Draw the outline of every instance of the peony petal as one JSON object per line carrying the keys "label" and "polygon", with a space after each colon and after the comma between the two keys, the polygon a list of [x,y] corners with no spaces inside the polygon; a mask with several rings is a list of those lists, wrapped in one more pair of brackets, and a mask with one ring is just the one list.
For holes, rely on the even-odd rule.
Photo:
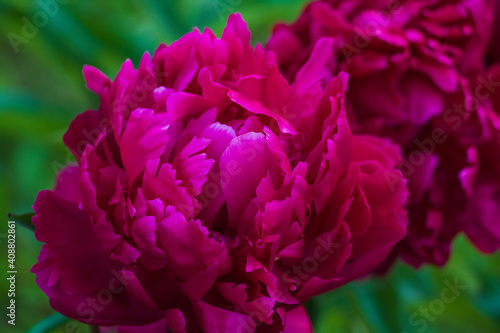
{"label": "peony petal", "polygon": [[110,124],[107,121],[102,119],[98,111],[89,110],[79,115],[71,122],[67,132],[63,135],[63,140],[65,144],[71,151],[78,161],[83,153],[87,145],[94,145],[98,139]]}
{"label": "peony petal", "polygon": [[[88,213],[81,209],[77,203],[68,201],[49,191],[41,191],[38,196],[34,206],[35,216],[33,220],[36,227],[35,234],[37,240],[46,243],[45,248],[50,251],[51,260],[57,261],[56,267],[61,273],[60,281],[61,289],[69,293],[87,292],[105,287],[111,275],[112,266],[110,261],[106,259],[106,254],[102,249],[95,234],[92,220]],[[39,263],[33,267],[33,272],[38,272],[43,265]],[[92,280],[85,278],[89,273],[93,276]]]}
{"label": "peony petal", "polygon": [[175,92],[168,97],[167,102],[167,112],[174,121],[188,117],[191,118],[196,118],[206,111],[212,108],[214,105],[206,100],[206,99],[200,96],[183,92]]}
{"label": "peony petal", "polygon": [[148,160],[146,166],[143,179],[143,193],[146,198],[152,200],[158,198],[162,200],[165,205],[172,205],[179,211],[186,216],[190,217],[194,217],[195,213],[195,200],[188,195],[186,189],[180,185],[180,181],[176,179],[176,172],[170,164],[166,163],[161,166],[159,170],[159,162],[158,158],[153,160]]}
{"label": "peony petal", "polygon": [[208,230],[200,225],[200,221],[187,221],[179,212],[172,215],[157,224],[158,232],[157,231],[159,245],[167,254],[171,270],[183,281],[190,279],[196,274],[207,269],[214,264],[217,268],[217,275],[221,275],[229,272],[230,258],[227,249],[224,244],[216,241],[208,237]]}
{"label": "peony petal", "polygon": [[313,329],[312,324],[306,311],[304,306],[301,306],[294,309],[286,312],[284,333],[292,333],[296,332],[307,333],[313,333]]}
{"label": "peony petal", "polygon": [[[167,320],[163,319],[156,322],[147,325],[137,326],[128,326],[106,327],[100,327],[99,330],[100,333],[150,333],[167,332],[170,326],[167,324]],[[178,331],[173,331],[176,333]]]}
{"label": "peony petal", "polygon": [[169,326],[173,333],[187,333],[186,328],[186,322],[185,318],[182,313],[183,312],[178,309],[174,308],[175,309],[170,309],[165,311],[165,317]]}
{"label": "peony petal", "polygon": [[67,200],[74,203],[79,203],[82,198],[79,188],[79,166],[67,166],[60,171],[57,177],[57,181],[56,185],[54,189],[54,193]]}
{"label": "peony petal", "polygon": [[251,317],[231,311],[216,307],[200,301],[197,304],[196,308],[198,309],[197,316],[204,332],[209,333],[241,332],[251,332],[255,331],[256,325],[255,321]]}
{"label": "peony petal", "polygon": [[276,172],[276,162],[272,154],[267,147],[264,135],[251,132],[233,139],[222,155],[220,161],[220,170],[222,186],[227,205],[229,216],[229,227],[235,230],[240,218],[252,199],[256,197],[256,189],[261,179],[267,175],[268,171],[272,172]]}
{"label": "peony petal", "polygon": [[214,163],[214,160],[208,159],[205,153],[200,153],[200,151],[206,148],[210,143],[210,139],[202,138],[203,139],[193,138],[189,144],[185,147],[183,149],[174,161],[172,165],[177,171],[176,178],[181,181],[181,185],[186,188],[187,192],[190,196],[197,196],[202,192],[202,188],[208,178],[207,177],[209,171]]}
{"label": "peony petal", "polygon": [[314,84],[320,81],[323,77],[323,73],[325,69],[325,65],[330,58],[332,51],[333,42],[334,42],[333,38],[321,38],[316,43],[310,57],[304,66],[296,74],[294,82],[294,89],[301,91],[308,89]]}
{"label": "peony petal", "polygon": [[236,136],[235,131],[230,127],[217,122],[205,128],[201,136],[210,139],[210,143],[205,149],[206,157],[215,160],[208,174],[208,181],[203,185],[202,192],[199,198],[203,205],[202,211],[198,214],[198,217],[206,227],[210,227],[213,220],[225,201],[223,191],[221,185],[220,170],[219,161],[222,154],[230,143]]}
{"label": "peony petal", "polygon": [[260,102],[256,100],[251,99],[244,95],[236,91],[230,90],[228,93],[229,98],[234,102],[249,111],[255,114],[260,114],[265,115],[272,118],[276,120],[280,129],[283,133],[290,134],[297,134],[297,132],[291,125],[288,120],[276,112],[271,110],[266,107]]}
{"label": "peony petal", "polygon": [[111,85],[111,81],[100,71],[92,66],[84,65],[83,70],[83,75],[87,83],[87,87],[96,94],[100,95],[104,88]]}
{"label": "peony petal", "polygon": [[154,111],[149,109],[136,109],[132,114],[128,122],[120,142],[120,150],[123,163],[129,179],[129,183],[132,183],[139,174],[145,169],[147,161],[153,159],[160,157],[165,150],[165,145],[169,142],[169,137],[166,133],[169,123],[163,114],[154,114]]}

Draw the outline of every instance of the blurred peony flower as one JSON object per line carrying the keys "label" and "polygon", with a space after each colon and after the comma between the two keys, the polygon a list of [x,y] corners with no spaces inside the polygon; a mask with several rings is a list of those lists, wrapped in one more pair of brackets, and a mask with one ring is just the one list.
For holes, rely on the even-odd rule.
{"label": "blurred peony flower", "polygon": [[[480,74],[483,55],[489,42],[493,7],[492,0],[451,0],[447,1],[425,0],[356,0],[352,1],[340,0],[318,0],[310,3],[293,25],[277,24],[266,48],[276,51],[280,68],[286,77],[291,80],[300,67],[306,62],[316,41],[324,36],[335,37],[336,41],[334,45],[335,55],[331,60],[328,67],[330,71],[346,70],[356,77],[370,76],[383,73],[387,83],[408,81],[414,75],[423,76],[421,85],[429,85],[428,90],[436,90],[449,93],[457,89],[457,68],[463,73],[474,75]],[[396,85],[392,84],[391,88],[393,101],[397,101],[398,107],[405,102],[400,99],[410,97]]]}
{"label": "blurred peony flower", "polygon": [[490,34],[490,41],[486,60],[488,64],[492,64],[500,62],[500,44],[498,41],[498,36],[500,36],[500,0],[492,0],[494,4],[493,28]]}
{"label": "blurred peony flower", "polygon": [[[464,213],[460,217],[463,229],[474,244],[481,250],[485,252],[493,252],[500,249],[500,139],[500,92],[500,63],[486,70],[474,83],[474,90],[481,91],[481,95],[485,97],[482,101],[478,101],[477,113],[468,122],[468,127],[475,129],[468,131],[468,141],[474,144],[467,146],[467,161],[469,165],[462,170],[460,176],[463,187],[467,193],[469,199],[466,204]],[[485,88],[485,77],[491,85]]]}
{"label": "blurred peony flower", "polygon": [[492,22],[492,2],[488,0],[471,1],[467,0],[438,1],[430,0],[405,1],[325,0],[310,3],[296,22],[290,26],[277,24],[266,48],[276,53],[281,71],[291,82],[318,40],[326,36],[335,38],[333,49],[334,55],[329,60],[323,72],[324,83],[341,71],[347,72],[350,77],[346,100],[346,105],[354,132],[374,135],[390,139],[401,146],[403,158],[399,167],[408,181],[410,196],[408,203],[409,221],[407,237],[399,243],[385,265],[390,265],[394,258],[401,256],[407,262],[417,267],[424,263],[443,265],[449,257],[451,240],[464,228],[457,222],[463,213],[462,208],[469,199],[460,181],[460,171],[469,165],[466,146],[462,144],[459,133],[473,111],[469,82],[483,71],[483,60],[489,39]]}
{"label": "blurred peony flower", "polygon": [[[231,15],[220,40],[209,30],[191,32],[169,46],[159,46],[152,59],[146,53],[136,71],[127,60],[113,82],[93,67],[84,67],[88,88],[100,96],[100,108],[76,116],[63,140],[76,157],[78,165],[69,166],[60,173],[55,191],[41,191],[34,203],[36,238],[44,243],[37,265],[33,267],[38,284],[47,295],[53,308],[71,318],[98,325],[143,325],[138,330],[162,331],[167,323],[172,332],[251,332],[312,331],[307,316],[301,305],[313,296],[328,291],[363,275],[384,259],[393,247],[406,233],[407,216],[403,208],[407,195],[404,178],[395,167],[399,160],[399,149],[384,140],[368,136],[351,135],[343,104],[348,75],[341,73],[323,89],[320,82],[322,69],[329,58],[333,39],[320,39],[291,86],[279,73],[274,54],[250,45],[250,34],[240,15]],[[395,188],[389,186],[386,177],[397,180]]]}

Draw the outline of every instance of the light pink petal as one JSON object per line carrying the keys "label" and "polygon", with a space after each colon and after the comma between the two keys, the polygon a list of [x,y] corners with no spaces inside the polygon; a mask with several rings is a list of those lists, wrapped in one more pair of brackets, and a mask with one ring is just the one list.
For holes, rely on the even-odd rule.
{"label": "light pink petal", "polygon": [[225,200],[221,185],[221,181],[219,167],[219,161],[222,154],[229,144],[236,136],[235,131],[230,127],[216,122],[205,129],[200,136],[211,140],[210,143],[205,149],[206,157],[215,160],[208,174],[208,179],[202,188],[202,192],[198,199],[202,202],[203,208],[197,217],[200,219],[205,226],[209,227]]}
{"label": "light pink petal", "polygon": [[220,169],[222,189],[226,200],[229,216],[229,228],[236,229],[240,218],[252,199],[256,197],[256,189],[262,178],[266,177],[268,171],[276,173],[276,162],[272,154],[267,147],[264,135],[251,132],[233,139],[222,155],[220,161]]}

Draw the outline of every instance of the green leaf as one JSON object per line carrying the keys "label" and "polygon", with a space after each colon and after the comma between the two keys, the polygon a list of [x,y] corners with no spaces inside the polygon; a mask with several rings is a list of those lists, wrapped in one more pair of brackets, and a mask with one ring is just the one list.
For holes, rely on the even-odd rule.
{"label": "green leaf", "polygon": [[33,326],[28,332],[29,333],[45,333],[70,320],[70,319],[66,317],[59,313],[55,313],[45,318]]}
{"label": "green leaf", "polygon": [[10,220],[12,220],[26,228],[33,231],[35,230],[35,227],[33,223],[32,224],[32,219],[35,214],[33,213],[25,213],[27,214],[20,215],[8,214],[9,221]]}

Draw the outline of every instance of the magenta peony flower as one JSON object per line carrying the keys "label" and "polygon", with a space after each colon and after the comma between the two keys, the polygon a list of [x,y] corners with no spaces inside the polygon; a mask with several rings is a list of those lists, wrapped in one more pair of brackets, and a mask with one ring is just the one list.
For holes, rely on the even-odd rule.
{"label": "magenta peony flower", "polygon": [[[401,173],[395,167],[399,160],[399,150],[386,141],[368,136],[351,135],[343,105],[348,75],[341,73],[331,80],[324,90],[321,86],[321,71],[330,54],[333,39],[321,39],[291,85],[279,74],[274,54],[250,45],[250,34],[240,15],[231,15],[220,40],[209,30],[191,32],[169,46],[159,46],[152,59],[146,53],[137,70],[126,60],[113,83],[95,68],[84,67],[87,87],[100,96],[100,108],[77,115],[63,139],[78,161],[78,166],[69,166],[60,173],[55,191],[40,191],[34,206],[37,239],[46,243],[33,270],[37,275],[37,283],[48,296],[53,308],[71,318],[98,325],[142,325],[139,330],[162,331],[167,323],[172,332],[252,332],[311,331],[311,326],[301,305],[313,296],[335,288],[365,274],[385,258],[395,243],[405,236],[407,219],[403,206],[408,195]],[[386,181],[387,176],[397,181],[393,189]]]}
{"label": "magenta peony flower", "polygon": [[469,165],[467,154],[468,146],[462,143],[459,135],[464,129],[460,129],[473,111],[471,101],[474,97],[469,88],[469,80],[483,72],[483,60],[489,39],[492,17],[492,2],[488,0],[469,1],[465,0],[439,1],[428,0],[408,1],[362,1],[325,0],[310,3],[296,22],[289,26],[281,24],[276,26],[267,47],[276,53],[280,68],[290,82],[307,59],[317,41],[326,36],[335,38],[334,51],[323,72],[324,82],[342,70],[347,72],[350,77],[346,100],[346,106],[352,118],[353,131],[391,139],[402,147],[403,158],[399,167],[408,181],[410,196],[408,204],[409,220],[407,237],[397,246],[388,261],[400,256],[415,267],[425,263],[444,264],[449,256],[451,241],[464,227],[455,221],[461,219],[463,208],[469,198],[461,183],[460,172]]}
{"label": "magenta peony flower", "polygon": [[[471,118],[467,125],[474,129],[468,131],[468,141],[476,144],[468,146],[467,155],[467,161],[469,165],[462,170],[460,176],[464,188],[468,195],[468,200],[466,204],[464,213],[460,218],[464,231],[474,244],[481,250],[485,252],[493,252],[500,249],[500,130],[500,71],[500,63],[486,71],[474,83],[474,90],[481,93],[477,95],[484,97],[478,107],[476,116]],[[491,84],[485,87],[485,80]]]}
{"label": "magenta peony flower", "polygon": [[490,41],[486,61],[487,59],[487,63],[492,64],[500,62],[500,44],[498,41],[498,37],[500,34],[500,0],[492,0],[494,4],[493,28],[490,34]]}
{"label": "magenta peony flower", "polygon": [[348,104],[353,107],[355,119],[363,126],[363,130],[393,136],[403,143],[413,138],[416,131],[434,116],[440,115],[446,107],[463,101],[467,95],[467,82],[462,77],[464,73],[473,77],[481,73],[482,63],[491,25],[491,0],[469,1],[462,0],[446,1],[420,0],[416,1],[362,1],[326,0],[311,2],[296,23],[289,26],[278,23],[266,48],[277,54],[281,70],[290,82],[298,70],[308,58],[314,45],[319,38],[326,36],[335,38],[334,53],[324,71],[327,80],[342,70],[350,74]]}

